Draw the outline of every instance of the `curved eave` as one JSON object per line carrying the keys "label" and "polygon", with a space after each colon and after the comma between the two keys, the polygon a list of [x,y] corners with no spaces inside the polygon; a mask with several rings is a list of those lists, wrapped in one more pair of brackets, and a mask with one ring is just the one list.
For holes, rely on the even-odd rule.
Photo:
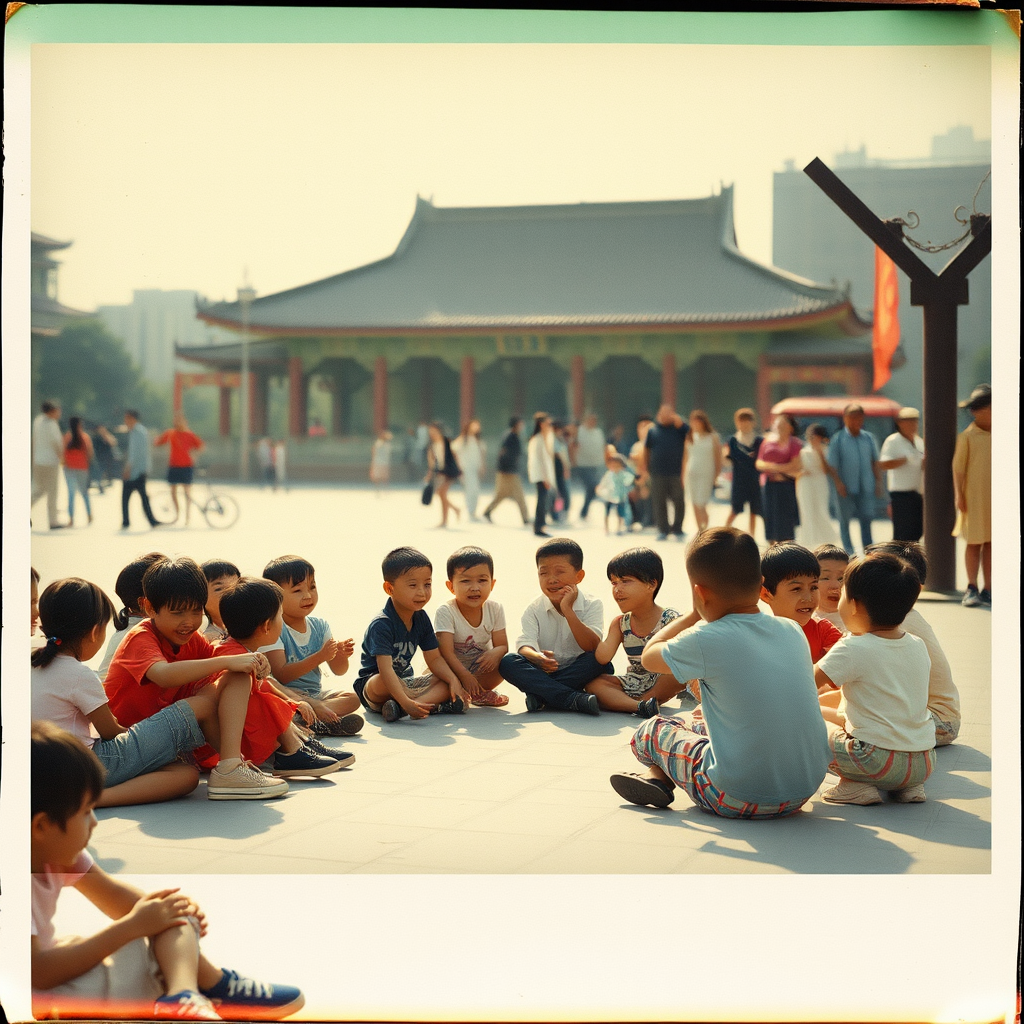
{"label": "curved eave", "polygon": [[[592,333],[595,329],[610,333],[643,332],[656,333],[684,331],[690,333],[773,331],[800,329],[833,322],[847,335],[856,336],[866,333],[870,326],[858,317],[851,303],[847,301],[828,308],[795,314],[753,315],[748,318],[676,317],[657,315],[646,317],[585,317],[581,318],[543,317],[528,318],[466,317],[439,319],[437,323],[356,325],[334,326],[270,325],[252,322],[247,326],[250,333],[264,337],[364,337],[402,335],[437,335],[465,331],[509,332],[542,331],[553,333]],[[201,312],[196,317],[209,324],[240,332],[242,328],[238,321]]]}

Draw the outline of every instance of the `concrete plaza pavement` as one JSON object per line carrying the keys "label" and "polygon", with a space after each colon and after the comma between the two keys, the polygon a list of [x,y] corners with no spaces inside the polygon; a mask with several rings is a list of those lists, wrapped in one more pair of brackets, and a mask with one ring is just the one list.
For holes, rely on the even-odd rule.
{"label": "concrete plaza pavement", "polygon": [[[165,804],[100,810],[90,849],[106,871],[134,874],[424,874],[986,873],[991,867],[991,613],[925,594],[919,606],[940,637],[961,694],[964,721],[958,742],[940,750],[923,805],[833,806],[816,797],[792,819],[762,823],[720,819],[698,811],[681,791],[666,811],[627,805],[608,786],[610,773],[637,768],[627,743],[639,720],[623,714],[526,713],[523,695],[505,683],[507,708],[472,708],[464,715],[385,724],[372,714],[359,737],[325,742],[356,754],[353,767],[318,780],[294,780],[286,797],[269,801],[208,802],[205,779],[190,797]],[[295,487],[286,492],[227,486],[242,508],[240,519],[229,531],[210,530],[197,516],[190,527],[120,529],[120,489],[93,498],[95,522],[86,528],[32,532],[32,558],[45,583],[60,576],[79,575],[101,584],[113,597],[116,574],[132,557],[149,550],[231,559],[256,576],[271,557],[298,552],[316,565],[320,603],[316,613],[331,622],[335,637],[361,639],[365,626],[384,604],[379,566],[385,551],[405,543],[422,549],[434,562],[433,613],[446,597],[444,561],[460,545],[478,543],[495,555],[495,599],[503,604],[513,640],[521,612],[537,593],[533,554],[538,542],[509,501],[494,512],[494,525],[460,521],[438,530],[438,506],[421,507],[417,491],[399,487],[379,497],[368,489]],[[654,545],[666,562],[666,581],[658,602],[684,612],[691,608],[680,543],[656,541],[652,532],[605,536],[598,504],[590,512],[591,525],[575,525],[576,492],[569,525],[556,531],[582,543],[588,575],[581,588],[604,600],[606,619],[615,611],[604,569],[610,555],[635,544]],[[712,525],[724,522],[727,506],[712,505]],[[356,665],[339,682],[350,688]],[[883,539],[887,524],[878,523],[875,539]],[[692,706],[672,701],[667,712]]]}

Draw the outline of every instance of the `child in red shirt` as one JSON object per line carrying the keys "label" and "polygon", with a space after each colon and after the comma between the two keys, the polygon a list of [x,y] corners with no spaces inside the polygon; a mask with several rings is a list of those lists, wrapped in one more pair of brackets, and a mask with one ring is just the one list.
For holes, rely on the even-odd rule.
{"label": "child in red shirt", "polygon": [[806,548],[794,543],[773,544],[762,557],[761,566],[763,580],[760,599],[770,606],[775,615],[795,620],[802,628],[809,644],[812,663],[817,663],[834,644],[842,638],[842,634],[829,620],[815,618],[814,613],[818,606],[820,566],[814,554]]}
{"label": "child in red shirt", "polygon": [[185,524],[188,526],[191,506],[191,485],[193,480],[194,466],[191,451],[201,452],[205,446],[202,440],[188,429],[188,425],[183,413],[179,411],[174,414],[174,425],[172,429],[163,432],[154,442],[154,446],[170,445],[167,479],[171,487],[171,495],[176,521],[179,514],[178,486],[183,486],[184,492]]}

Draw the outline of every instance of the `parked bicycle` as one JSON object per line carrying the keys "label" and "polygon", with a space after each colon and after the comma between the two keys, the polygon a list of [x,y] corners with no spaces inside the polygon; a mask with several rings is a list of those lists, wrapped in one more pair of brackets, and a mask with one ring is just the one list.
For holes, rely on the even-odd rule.
{"label": "parked bicycle", "polygon": [[[205,469],[195,468],[191,497],[186,498],[183,493],[179,499],[179,507],[186,503],[200,513],[209,527],[217,529],[227,529],[234,525],[238,519],[240,512],[237,501],[229,495],[215,490],[207,477]],[[177,516],[170,489],[154,493],[151,503],[155,514],[159,520],[170,525],[175,523],[177,517],[185,512],[185,508],[180,508]]]}

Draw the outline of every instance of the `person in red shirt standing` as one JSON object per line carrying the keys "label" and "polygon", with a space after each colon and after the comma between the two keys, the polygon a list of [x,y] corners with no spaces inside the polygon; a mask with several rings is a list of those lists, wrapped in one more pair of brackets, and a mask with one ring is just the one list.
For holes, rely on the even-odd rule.
{"label": "person in red shirt standing", "polygon": [[163,432],[154,442],[157,447],[169,443],[170,451],[167,475],[167,480],[171,487],[171,495],[177,521],[179,511],[178,486],[184,487],[185,525],[189,524],[191,504],[191,488],[194,472],[194,464],[191,452],[199,453],[205,447],[203,441],[195,434],[189,430],[184,414],[180,410],[174,414],[174,427]]}

